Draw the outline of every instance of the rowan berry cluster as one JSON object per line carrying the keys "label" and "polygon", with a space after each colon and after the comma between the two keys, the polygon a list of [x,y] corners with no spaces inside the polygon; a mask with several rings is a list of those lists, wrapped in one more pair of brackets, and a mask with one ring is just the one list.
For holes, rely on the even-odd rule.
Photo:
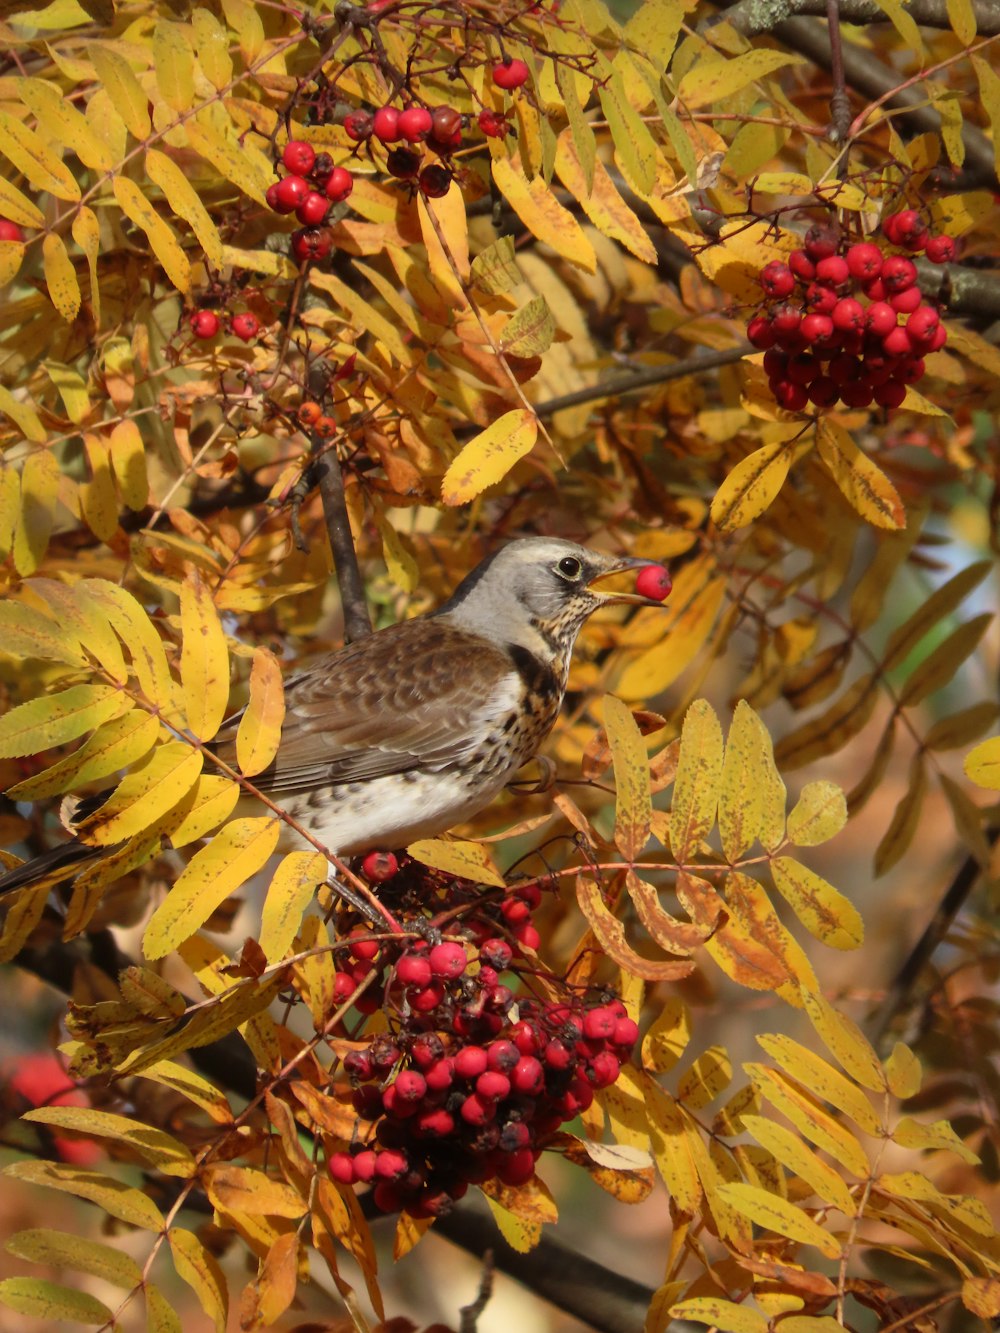
{"label": "rowan berry cluster", "polygon": [[[356,1045],[342,1059],[359,1125],[352,1145],[328,1152],[328,1171],[338,1184],[371,1184],[378,1209],[424,1218],[442,1215],[473,1185],[493,1180],[512,1187],[532,1179],[537,1159],[558,1128],[590,1107],[596,1089],[613,1085],[639,1034],[621,1001],[604,994],[580,995],[524,958],[522,949],[538,947],[539,935],[531,917],[542,896],[536,884],[527,884],[511,892],[498,906],[477,909],[462,925],[462,940],[434,933],[397,945],[373,939],[368,929],[358,928],[351,935],[350,956],[335,983],[340,1000],[348,999],[374,971],[378,980],[357,997],[356,1008],[364,1012],[385,1009],[390,1029]],[[375,852],[365,859],[362,872],[381,884],[395,875],[396,858]],[[533,993],[513,994],[521,972]]]}
{"label": "rowan berry cluster", "polygon": [[335,165],[331,156],[324,152],[317,153],[312,144],[299,140],[291,140],[284,147],[281,161],[287,173],[267,189],[266,198],[269,205],[275,212],[286,215],[294,213],[302,227],[292,235],[292,252],[299,261],[324,258],[330,252],[331,240],[323,225],[333,204],[344,202],[352,192],[354,183],[353,176],[345,167]]}
{"label": "rowan berry cluster", "polygon": [[[189,322],[194,336],[201,341],[209,341],[215,338],[224,326],[224,319],[216,311],[201,309],[191,314]],[[254,315],[247,311],[226,317],[226,322],[231,333],[245,342],[250,343],[260,331],[260,323]]]}
{"label": "rowan berry cluster", "polygon": [[[850,242],[836,226],[816,225],[807,232],[803,247],[790,253],[787,262],[773,261],[764,267],[759,278],[767,304],[749,320],[747,335],[754,346],[765,351],[764,365],[775,400],[786,409],[799,412],[811,404],[820,410],[841,402],[852,408],[901,406],[908,387],[924,376],[926,355],[943,347],[948,337],[936,303],[924,299],[917,285],[917,268],[907,255],[888,253],[875,241]],[[932,236],[916,210],[904,210],[885,219],[882,232],[890,245],[915,253],[923,250],[934,263],[946,263],[955,256],[954,242],[948,236]]]}

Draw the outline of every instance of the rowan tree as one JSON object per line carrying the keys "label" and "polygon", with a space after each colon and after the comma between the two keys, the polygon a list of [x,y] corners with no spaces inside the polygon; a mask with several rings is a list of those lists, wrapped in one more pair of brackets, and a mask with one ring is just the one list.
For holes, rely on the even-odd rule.
{"label": "rowan tree", "polygon": [[[209,1328],[475,1328],[498,1266],[589,1329],[710,1327],[740,1333],[991,1328],[1000,1311],[1000,1245],[989,1206],[998,1171],[996,843],[1000,758],[995,621],[1000,299],[996,229],[1000,119],[997,0],[787,0],[783,3],[567,0],[341,0],[309,10],[243,0],[204,5],[58,0],[4,11],[0,109],[0,569],[0,779],[6,868],[77,834],[108,853],[4,895],[0,957],[8,966],[7,1185],[35,1222],[10,1236],[0,1302],[17,1316],[170,1333],[188,1316],[179,1276]],[[573,663],[567,707],[538,769],[456,834],[330,866],[322,845],[274,859],[282,808],[233,815],[280,743],[284,676],[321,650],[434,606],[489,549],[526,533],[561,536],[671,567],[665,608],[616,606],[587,623]],[[619,1275],[598,1233],[647,1200],[646,1271]],[[411,1258],[438,1245],[489,1255],[476,1301]],[[233,768],[210,750],[226,715],[245,704]]]}

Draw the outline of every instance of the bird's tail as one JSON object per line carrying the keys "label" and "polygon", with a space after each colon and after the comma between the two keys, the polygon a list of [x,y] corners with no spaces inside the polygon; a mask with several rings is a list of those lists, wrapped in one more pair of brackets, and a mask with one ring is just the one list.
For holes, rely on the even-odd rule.
{"label": "bird's tail", "polygon": [[108,849],[89,846],[74,840],[50,849],[36,857],[0,875],[0,895],[25,887],[39,886],[47,882],[52,887],[71,877],[88,862],[99,858]]}

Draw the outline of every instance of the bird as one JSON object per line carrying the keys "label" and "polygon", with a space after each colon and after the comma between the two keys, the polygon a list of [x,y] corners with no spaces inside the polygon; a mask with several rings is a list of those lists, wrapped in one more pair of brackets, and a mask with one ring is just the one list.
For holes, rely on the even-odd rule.
{"label": "bird", "polygon": [[[374,850],[397,850],[419,839],[432,838],[481,811],[538,751],[559,715],[578,632],[592,612],[616,601],[658,607],[662,600],[634,592],[602,590],[593,585],[606,577],[651,565],[649,560],[603,554],[565,539],[525,536],[488,553],[438,609],[373,632],[323,656],[285,681],[286,712],[273,764],[252,779],[253,786],[339,859]],[[0,877],[0,894],[65,869],[67,878],[83,864],[111,851],[73,839]],[[239,712],[225,722],[209,748],[224,764],[235,769]],[[315,846],[288,824],[279,839],[280,851]],[[236,813],[262,813],[260,801],[245,797]],[[80,803],[87,816],[98,810],[106,792]]]}

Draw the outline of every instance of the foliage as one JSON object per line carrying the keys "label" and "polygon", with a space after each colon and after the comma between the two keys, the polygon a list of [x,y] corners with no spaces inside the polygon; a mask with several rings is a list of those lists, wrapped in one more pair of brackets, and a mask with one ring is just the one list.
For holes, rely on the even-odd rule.
{"label": "foliage", "polygon": [[[521,994],[619,996],[644,1033],[635,1059],[550,1146],[626,1204],[666,1186],[672,1222],[645,1327],[652,1333],[682,1319],[742,1333],[859,1327],[870,1310],[882,1328],[981,1327],[1000,1313],[997,1234],[981,1194],[996,1166],[995,1081],[995,1002],[974,996],[999,954],[989,910],[956,929],[957,963],[928,996],[924,1024],[882,1052],[833,1001],[832,957],[863,945],[857,876],[820,875],[813,854],[873,803],[901,758],[910,775],[870,854],[874,878],[910,863],[923,820],[950,812],[939,856],[991,864],[998,770],[995,625],[981,598],[994,561],[968,555],[995,509],[998,282],[991,272],[1000,115],[995,43],[968,0],[949,0],[945,30],[887,0],[847,45],[848,123],[830,133],[830,90],[786,32],[760,37],[740,3],[720,22],[681,0],[644,0],[622,21],[599,0],[341,2],[309,12],[236,0],[204,7],[59,0],[6,14],[0,96],[0,210],[24,235],[0,240],[0,547],[3,569],[0,748],[7,844],[50,846],[56,798],[115,788],[104,805],[63,810],[92,854],[7,897],[0,958],[30,967],[40,951],[71,960],[64,1054],[87,1099],[35,1097],[40,1153],[7,1167],[9,1176],[91,1202],[148,1241],[140,1264],[119,1246],[44,1227],[11,1238],[13,1255],[110,1283],[115,1299],[32,1276],[0,1281],[0,1301],[19,1313],[114,1327],[141,1305],[150,1331],[181,1328],[158,1275],[168,1259],[218,1330],[229,1316],[225,1250],[249,1254],[257,1271],[238,1301],[243,1328],[285,1319],[316,1255],[360,1328],[366,1326],[343,1263],[355,1259],[377,1320],[384,1317],[372,1230],[354,1190],[331,1179],[326,1163],[363,1133],[343,1059],[400,1018],[337,991],[357,921],[325,887],[324,849],[286,854],[271,871],[246,943],[232,943],[235,914],[273,858],[283,811],[236,807],[274,757],[283,717],[282,672],[340,635],[327,590],[332,566],[316,464],[337,462],[353,539],[380,625],[431,607],[493,542],[516,532],[558,533],[674,565],[667,608],[603,613],[584,629],[570,681],[570,706],[550,745],[563,775],[551,790],[513,792],[457,839],[410,848],[405,939],[456,925],[441,909],[459,878],[481,886],[467,918],[543,886],[539,954],[524,940],[511,975]],[[948,336],[898,410],[784,411],[744,333],[764,265],[791,253],[810,224],[836,219],[850,237],[879,236],[879,218],[908,205],[959,245],[959,263],[918,267],[926,297],[943,305]],[[347,136],[345,116],[396,100],[462,112],[462,143],[435,150],[450,182],[440,197],[390,173],[385,144]],[[267,194],[287,141],[304,139],[354,175],[304,260]],[[764,1030],[753,1061],[699,1038],[699,1011],[764,995],[777,1030],[801,1018],[803,1040]],[[533,1247],[558,1206],[538,1177],[485,1189],[500,1231],[517,1250]],[[76,951],[142,911],[142,961]],[[245,703],[231,768],[208,748],[231,708]],[[249,1088],[203,1057],[235,1047],[258,1071]],[[401,1213],[394,1254],[408,1253],[432,1223]],[[526,62],[527,84],[501,88],[491,72],[507,58]],[[106,1164],[70,1160],[82,1136],[108,1147]],[[857,75],[857,52],[879,65],[884,96]],[[813,764],[815,773],[790,799],[787,776]]]}

